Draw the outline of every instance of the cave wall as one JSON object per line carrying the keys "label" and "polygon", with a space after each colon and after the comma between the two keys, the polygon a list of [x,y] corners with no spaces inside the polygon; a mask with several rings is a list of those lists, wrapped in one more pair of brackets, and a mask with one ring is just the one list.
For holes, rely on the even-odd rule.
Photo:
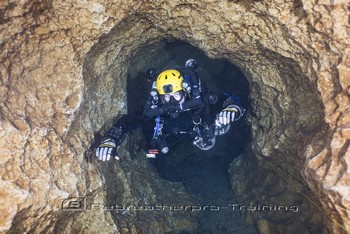
{"label": "cave wall", "polygon": [[[126,111],[125,85],[128,62],[139,47],[163,38],[175,38],[186,41],[199,48],[213,58],[224,58],[241,68],[251,82],[251,113],[249,117],[253,133],[252,155],[261,163],[266,156],[281,162],[282,166],[292,165],[291,170],[300,171],[327,214],[337,222],[325,221],[325,225],[334,231],[349,230],[349,173],[347,168],[349,161],[349,71],[350,65],[348,32],[349,4],[345,1],[252,1],[221,1],[209,0],[198,3],[189,0],[165,1],[92,1],[38,1],[7,1],[0,3],[0,47],[1,141],[1,204],[8,204],[0,208],[0,231],[5,231],[21,223],[21,231],[54,229],[57,224],[70,228],[59,216],[61,202],[64,198],[79,196],[92,192],[96,198],[105,184],[96,165],[86,163],[84,156],[89,155],[95,132],[102,131],[112,123],[115,116]],[[91,218],[90,228],[113,230],[112,215],[101,212],[93,214],[98,218]],[[302,136],[309,139],[303,144],[292,144]],[[313,86],[318,91],[309,93]]]}

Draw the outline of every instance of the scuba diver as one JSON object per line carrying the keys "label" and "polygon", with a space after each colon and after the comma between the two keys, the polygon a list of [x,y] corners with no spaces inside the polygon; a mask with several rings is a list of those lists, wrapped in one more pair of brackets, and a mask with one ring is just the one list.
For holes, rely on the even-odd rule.
{"label": "scuba diver", "polygon": [[96,157],[103,161],[108,161],[113,157],[118,160],[120,159],[117,152],[117,147],[121,145],[125,139],[127,133],[138,128],[143,128],[150,122],[154,124],[153,135],[149,134],[151,138],[146,157],[155,159],[158,154],[167,154],[170,148],[169,147],[182,141],[192,141],[195,146],[202,150],[209,150],[214,147],[216,140],[216,136],[226,134],[230,128],[230,124],[241,118],[244,114],[245,110],[237,96],[230,96],[223,102],[223,109],[212,118],[210,115],[210,105],[215,105],[218,100],[218,95],[209,94],[207,87],[200,79],[197,73],[198,64],[195,59],[190,59],[185,62],[185,67],[181,67],[177,66],[172,68],[166,69],[159,73],[153,68],[147,70],[146,74],[146,78],[150,86],[150,91],[149,96],[145,103],[143,113],[133,113],[122,116],[110,130],[106,133],[96,151]]}

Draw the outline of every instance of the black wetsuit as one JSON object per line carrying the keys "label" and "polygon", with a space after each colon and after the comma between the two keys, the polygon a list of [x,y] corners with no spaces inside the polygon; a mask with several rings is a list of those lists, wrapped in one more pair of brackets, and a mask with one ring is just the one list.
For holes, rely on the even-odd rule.
{"label": "black wetsuit", "polygon": [[121,117],[107,135],[114,138],[117,136],[112,132],[116,132],[116,129],[121,128],[123,135],[138,128],[143,128],[146,139],[151,139],[153,134],[153,127],[149,126],[155,126],[155,118],[160,115],[163,125],[162,134],[159,138],[170,145],[174,144],[180,141],[188,141],[193,139],[195,135],[194,128],[194,118],[197,122],[200,117],[201,123],[205,123],[209,118],[208,113],[209,115],[208,94],[207,89],[203,83],[201,83],[197,73],[192,69],[184,67],[178,68],[177,66],[176,70],[180,71],[183,79],[189,83],[191,88],[191,92],[186,94],[185,101],[181,106],[177,103],[164,103],[160,101],[160,97],[156,102],[151,95],[145,103],[143,113],[138,112],[129,114]]}

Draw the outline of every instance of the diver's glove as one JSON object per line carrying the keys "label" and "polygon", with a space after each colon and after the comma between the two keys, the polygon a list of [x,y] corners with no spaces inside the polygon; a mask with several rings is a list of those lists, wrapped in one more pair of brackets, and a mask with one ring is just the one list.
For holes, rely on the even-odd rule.
{"label": "diver's glove", "polygon": [[229,131],[230,127],[230,123],[235,121],[236,112],[233,110],[227,110],[226,108],[218,114],[217,115],[215,122],[215,135],[223,135],[227,133]]}
{"label": "diver's glove", "polygon": [[231,96],[225,101],[223,105],[224,109],[218,114],[217,114],[215,122],[215,135],[221,135],[225,134],[229,131],[230,127],[230,123],[231,123],[238,120],[244,115],[245,111],[240,102],[239,98],[235,96]]}
{"label": "diver's glove", "polygon": [[225,134],[229,131],[230,127],[230,123],[236,121],[242,117],[244,113],[244,109],[237,105],[229,105],[218,114],[217,115],[215,122],[215,135],[221,135]]}
{"label": "diver's glove", "polygon": [[224,109],[217,115],[216,122],[215,122],[217,126],[226,125],[238,120],[239,119],[244,115],[245,111],[245,110],[241,104],[239,97],[235,96],[230,96],[223,104]]}
{"label": "diver's glove", "polygon": [[231,123],[237,120],[237,118],[236,118],[239,113],[239,112],[236,108],[232,106],[228,106],[218,114],[217,115],[215,122],[215,135],[221,135],[225,134],[229,131],[230,127],[230,123]]}
{"label": "diver's glove", "polygon": [[126,136],[121,126],[115,126],[108,132],[107,136],[102,139],[101,143],[97,149],[96,150],[96,157],[103,161],[109,161],[111,157],[115,157],[116,161],[120,159],[117,154],[117,146],[121,145],[121,143],[125,140]]}
{"label": "diver's glove", "polygon": [[113,138],[109,137],[106,137],[102,139],[101,143],[97,149],[96,150],[96,157],[103,161],[109,161],[111,157],[115,157],[118,161],[120,159],[117,154],[117,146],[116,142]]}
{"label": "diver's glove", "polygon": [[220,112],[217,117],[216,122],[217,125],[227,125],[236,120],[236,115],[239,114],[239,111],[235,105],[230,105]]}

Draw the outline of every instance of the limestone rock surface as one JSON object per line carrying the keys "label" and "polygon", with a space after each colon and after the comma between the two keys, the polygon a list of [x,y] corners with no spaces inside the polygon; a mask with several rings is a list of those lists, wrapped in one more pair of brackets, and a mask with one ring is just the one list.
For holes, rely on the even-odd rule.
{"label": "limestone rock surface", "polygon": [[[350,77],[349,4],[347,0],[331,1],[283,0],[221,0],[194,1],[188,0],[163,1],[109,1],[105,0],[87,1],[28,1],[5,0],[0,2],[0,147],[1,151],[0,166],[1,202],[0,232],[37,232],[86,230],[93,232],[105,231],[122,233],[146,231],[136,224],[136,218],[131,213],[129,225],[118,215],[103,212],[62,214],[61,206],[64,199],[90,194],[95,200],[108,201],[108,193],[102,190],[108,185],[97,163],[87,160],[92,154],[91,149],[96,133],[102,132],[112,124],[115,116],[126,112],[126,81],[128,62],[140,47],[161,39],[178,39],[186,41],[199,48],[213,58],[224,58],[237,65],[247,76],[251,85],[251,106],[247,117],[252,129],[252,141],[250,155],[262,171],[271,170],[271,175],[276,174],[280,168],[296,177],[300,181],[306,181],[326,217],[324,221],[325,228],[336,233],[350,231],[350,177],[349,172],[350,152],[349,148],[350,130]],[[110,164],[111,170],[119,175],[118,185],[124,189],[115,194],[122,200],[127,197],[140,201],[144,196],[142,189],[138,193],[140,183],[133,183],[128,171],[140,169],[127,164],[132,162],[138,165],[144,160],[131,158],[124,150],[125,164]],[[169,231],[174,223],[179,223],[183,229],[193,229],[196,222],[184,221],[190,217],[161,214],[161,217],[145,217],[156,230]],[[273,223],[262,220],[257,226],[262,230],[283,230]],[[151,172],[147,177],[151,184],[158,184],[157,179]],[[268,160],[276,162],[278,166],[269,165]],[[72,226],[73,221],[79,223],[78,227]],[[146,164],[141,171],[148,172]],[[166,197],[172,194],[164,192],[162,196]],[[256,193],[251,188],[253,200]],[[286,181],[292,181],[291,177],[286,176]],[[304,191],[295,187],[294,191]],[[185,200],[189,198],[182,194]]]}

